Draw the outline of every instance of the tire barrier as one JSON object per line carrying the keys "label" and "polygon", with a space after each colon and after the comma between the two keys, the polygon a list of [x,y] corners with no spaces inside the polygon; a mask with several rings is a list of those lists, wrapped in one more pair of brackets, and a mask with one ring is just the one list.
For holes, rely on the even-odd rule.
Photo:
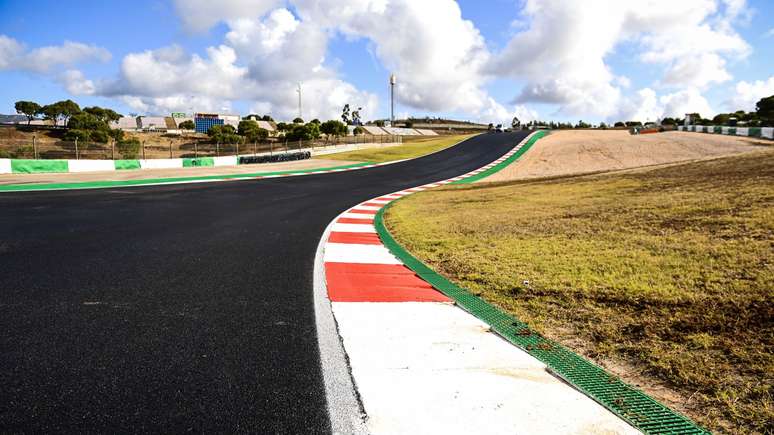
{"label": "tire barrier", "polygon": [[239,160],[239,165],[246,164],[275,163],[291,161],[295,161],[309,159],[311,158],[311,152],[307,151],[302,152],[285,153],[269,155],[251,156],[241,156]]}

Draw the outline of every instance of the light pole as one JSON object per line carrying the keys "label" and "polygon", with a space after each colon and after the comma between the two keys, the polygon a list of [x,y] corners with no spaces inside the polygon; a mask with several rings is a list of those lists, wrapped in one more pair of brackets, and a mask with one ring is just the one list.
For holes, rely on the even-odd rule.
{"label": "light pole", "polygon": [[302,112],[302,95],[301,84],[299,81],[296,91],[298,94],[298,108],[299,118],[303,119]]}
{"label": "light pole", "polygon": [[391,105],[391,110],[390,125],[394,127],[394,88],[397,82],[396,76],[392,73],[390,76],[390,83]]}

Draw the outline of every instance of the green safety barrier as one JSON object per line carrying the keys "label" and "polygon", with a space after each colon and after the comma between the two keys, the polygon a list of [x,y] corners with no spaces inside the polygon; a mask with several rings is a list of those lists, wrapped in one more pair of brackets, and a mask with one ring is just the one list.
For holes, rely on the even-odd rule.
{"label": "green safety barrier", "polygon": [[65,173],[69,171],[68,160],[45,160],[23,159],[12,159],[11,162],[12,173]]}
{"label": "green safety barrier", "polygon": [[408,253],[392,236],[384,225],[383,214],[394,202],[379,210],[375,217],[376,230],[384,245],[410,269],[442,293],[454,300],[457,305],[491,326],[493,331],[547,365],[550,371],[646,434],[706,434],[710,433],[686,417],[660,403],[646,394],[558,343],[542,336],[530,329],[528,325],[451,282]]}
{"label": "green safety barrier", "polygon": [[713,132],[717,134],[722,134],[722,127],[720,126],[714,126],[713,128]]}
{"label": "green safety barrier", "polygon": [[141,165],[139,160],[114,160],[115,170],[130,170],[141,169]]}
{"label": "green safety barrier", "polygon": [[728,135],[736,135],[737,129],[735,128],[729,128],[728,131]]}
{"label": "green safety barrier", "polygon": [[183,158],[183,167],[210,167],[214,166],[214,158],[210,157],[203,157],[201,158]]}
{"label": "green safety barrier", "polygon": [[762,129],[759,127],[750,127],[748,130],[748,136],[752,137],[761,138],[762,136]]}

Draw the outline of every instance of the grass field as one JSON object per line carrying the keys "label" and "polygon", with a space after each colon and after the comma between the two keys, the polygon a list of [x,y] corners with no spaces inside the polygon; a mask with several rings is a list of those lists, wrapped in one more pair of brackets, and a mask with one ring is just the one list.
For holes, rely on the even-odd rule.
{"label": "grass field", "polygon": [[711,429],[724,432],[768,432],[774,425],[772,390],[774,383],[774,152],[768,151],[636,172],[476,185],[420,193],[399,201],[386,215],[387,226],[404,246],[448,278],[531,324],[535,329],[594,360]]}
{"label": "grass field", "polygon": [[420,157],[447,148],[473,136],[474,135],[452,135],[448,136],[418,137],[403,137],[403,145],[380,148],[374,148],[331,154],[321,156],[319,158],[352,161],[373,162],[377,163]]}

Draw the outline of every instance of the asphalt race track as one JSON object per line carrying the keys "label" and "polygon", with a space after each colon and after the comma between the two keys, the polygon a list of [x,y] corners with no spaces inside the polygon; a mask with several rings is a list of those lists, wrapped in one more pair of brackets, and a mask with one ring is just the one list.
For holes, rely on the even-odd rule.
{"label": "asphalt race track", "polygon": [[316,337],[312,282],[315,251],[326,225],[344,209],[375,196],[459,175],[494,161],[527,135],[521,133],[483,134],[450,149],[415,160],[359,171],[264,180],[74,191],[0,194],[0,432],[206,432],[327,433],[330,429]]}

